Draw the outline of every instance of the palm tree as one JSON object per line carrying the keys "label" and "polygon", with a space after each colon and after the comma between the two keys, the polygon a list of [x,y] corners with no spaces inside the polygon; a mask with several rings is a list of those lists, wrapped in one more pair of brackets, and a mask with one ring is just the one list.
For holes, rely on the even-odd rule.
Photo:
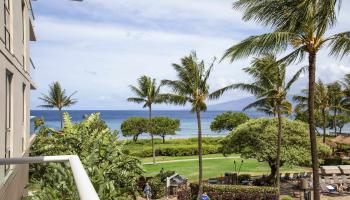
{"label": "palm tree", "polygon": [[[325,143],[326,137],[327,120],[330,107],[330,96],[329,91],[327,85],[322,82],[323,81],[319,79],[318,83],[316,83],[315,88],[315,108],[320,112],[322,119],[323,139],[323,143]],[[308,96],[308,91],[309,90],[305,89],[301,92],[305,94],[303,95],[297,95],[293,96],[293,100],[297,102],[298,102],[298,104],[296,108],[296,110],[307,110]]]}
{"label": "palm tree", "polygon": [[335,82],[328,85],[329,96],[330,106],[330,110],[334,111],[333,112],[333,121],[332,126],[334,129],[335,134],[337,134],[337,115],[346,110],[345,106],[346,102],[345,94],[340,83],[339,82]]}
{"label": "palm tree", "polygon": [[[130,102],[134,102],[139,104],[141,103],[143,104],[143,108],[148,108],[149,112],[149,126],[151,125],[152,113],[152,105],[155,104],[159,104],[165,102],[165,95],[160,93],[161,85],[157,85],[157,84],[156,80],[144,75],[145,76],[141,76],[138,80],[137,86],[129,85],[131,86],[129,86],[131,90],[136,96],[137,97],[131,97],[127,99]],[[155,157],[154,135],[151,133],[152,152],[153,158],[153,164],[156,164]]]}
{"label": "palm tree", "polygon": [[297,80],[304,69],[301,69],[286,83],[286,65],[278,62],[277,61],[275,56],[271,54],[267,54],[260,58],[255,58],[252,63],[252,66],[244,69],[249,75],[253,76],[254,82],[249,84],[243,83],[229,85],[213,93],[211,98],[215,98],[221,95],[228,90],[235,89],[240,89],[251,93],[256,96],[257,100],[244,108],[247,109],[255,107],[259,109],[268,107],[269,108],[267,113],[271,113],[278,118],[277,152],[275,166],[271,166],[276,169],[276,173],[267,178],[274,178],[278,189],[280,185],[279,170],[281,165],[280,161],[282,136],[282,116],[284,112],[290,114],[292,110],[292,105],[287,99],[287,94],[294,82]]}
{"label": "palm tree", "polygon": [[68,96],[66,94],[66,90],[62,88],[59,82],[55,82],[50,85],[49,86],[49,90],[47,96],[46,94],[42,94],[42,95],[43,96],[38,98],[44,102],[44,104],[39,106],[39,107],[48,108],[56,108],[59,110],[60,116],[60,121],[61,129],[63,126],[63,117],[62,110],[64,107],[68,107],[77,103],[77,99],[72,99],[72,96],[77,93],[75,92]]}
{"label": "palm tree", "polygon": [[280,61],[288,64],[293,62],[303,60],[306,55],[309,61],[308,68],[309,76],[308,109],[311,150],[312,160],[314,192],[314,196],[315,200],[320,200],[318,162],[317,143],[315,131],[315,115],[314,111],[316,59],[318,51],[326,46],[330,49],[330,55],[342,57],[350,53],[350,31],[330,35],[328,30],[334,27],[337,21],[337,12],[339,12],[341,0],[303,0],[291,1],[269,0],[239,0],[234,3],[234,8],[243,10],[243,19],[256,21],[272,28],[273,32],[252,36],[234,45],[226,51],[223,58],[230,58],[231,62],[240,58],[252,56],[253,55],[258,56],[270,52],[281,52],[289,50],[291,46],[294,50],[288,54]]}
{"label": "palm tree", "polygon": [[169,102],[179,105],[184,105],[187,103],[191,103],[191,112],[195,112],[197,121],[198,129],[198,146],[199,168],[199,175],[198,179],[199,183],[198,199],[200,199],[202,195],[203,190],[202,179],[203,178],[202,171],[202,137],[201,116],[201,112],[207,110],[206,101],[209,95],[209,88],[208,81],[214,62],[214,60],[210,65],[208,69],[205,68],[205,64],[203,60],[199,61],[195,52],[191,52],[191,54],[181,59],[181,64],[173,64],[173,67],[177,73],[178,80],[163,80],[162,83],[168,86],[172,89],[174,93],[169,95]]}

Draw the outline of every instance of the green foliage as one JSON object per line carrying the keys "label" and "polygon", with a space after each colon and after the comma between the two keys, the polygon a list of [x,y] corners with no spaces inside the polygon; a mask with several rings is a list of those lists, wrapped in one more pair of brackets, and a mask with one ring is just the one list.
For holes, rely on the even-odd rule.
{"label": "green foliage", "polygon": [[210,127],[212,131],[220,132],[223,131],[231,131],[236,127],[239,125],[244,123],[249,120],[249,118],[245,113],[241,112],[227,112],[217,115],[211,123]]}
{"label": "green foliage", "polygon": [[133,136],[133,141],[136,142],[140,134],[147,132],[148,123],[148,119],[147,119],[140,117],[130,117],[122,122],[121,127],[121,129],[123,136]]}
{"label": "green foliage", "polygon": [[165,188],[166,187],[165,183],[161,181],[158,177],[157,177],[150,179],[148,182],[152,190],[152,198],[158,199],[165,196],[166,193]]}
{"label": "green foliage", "polygon": [[175,135],[177,130],[181,129],[180,128],[180,120],[176,119],[172,119],[168,117],[153,117],[152,120],[150,128],[149,127],[149,132],[155,135],[161,136],[163,139],[163,143],[165,143],[165,136],[168,135]]}
{"label": "green foliage", "polygon": [[[169,156],[198,155],[198,144],[197,138],[188,138],[186,139],[175,139],[167,140],[165,144],[159,139],[154,140],[157,147],[156,154],[162,156]],[[147,139],[142,139],[135,143],[130,141],[125,143],[125,149],[132,155],[139,157],[148,157],[152,156],[152,150],[150,146],[151,141]],[[203,139],[203,154],[208,154],[219,153],[220,142],[223,138],[205,137]]]}
{"label": "green foliage", "polygon": [[[241,199],[248,200],[278,200],[277,189],[276,187],[251,186],[233,185],[206,185],[206,183],[203,187],[204,192],[206,192],[210,198],[212,200],[243,200]],[[198,185],[196,184],[192,184],[190,185],[191,189],[191,195],[193,200],[197,198],[198,190]]]}
{"label": "green foliage", "polygon": [[[198,145],[185,145],[187,146],[179,145],[174,145],[168,144],[168,145],[156,148],[156,155],[159,156],[187,156],[198,155]],[[203,155],[219,153],[220,145],[204,145],[202,150],[203,154]],[[148,157],[152,156],[152,149],[147,147],[142,150],[132,152],[131,155],[139,157]]]}
{"label": "green foliage", "polygon": [[76,99],[72,99],[72,96],[77,92],[75,92],[68,96],[67,97],[66,92],[64,88],[63,90],[59,82],[55,82],[50,85],[49,86],[49,91],[47,95],[43,94],[39,99],[43,101],[44,103],[45,104],[39,106],[46,108],[57,108],[61,110],[62,108],[71,106],[72,105],[78,102],[77,101]]}
{"label": "green foliage", "polygon": [[35,117],[34,120],[34,130],[35,132],[38,128],[42,127],[45,123],[44,118]]}
{"label": "green foliage", "polygon": [[293,200],[293,198],[289,196],[285,196],[280,199],[282,200]]}
{"label": "green foliage", "polygon": [[[117,132],[110,130],[104,122],[100,118],[100,114],[92,114],[83,121],[79,123],[73,124],[68,114],[64,113],[64,128],[59,132],[46,128],[41,129],[34,143],[31,148],[31,156],[54,155],[70,155],[74,154],[79,156],[98,194],[101,199],[135,198],[137,189],[137,181],[142,172],[139,160],[123,153],[123,147],[117,140]],[[46,165],[40,164],[35,164],[31,165],[31,174],[30,185],[39,188],[31,199],[77,199],[75,187],[70,169],[66,164],[57,164],[51,163]]]}
{"label": "green foliage", "polygon": [[328,158],[332,155],[332,151],[331,146],[330,148],[327,144],[321,143],[319,143],[318,146],[318,151],[319,157],[320,159],[324,159]]}
{"label": "green foliage", "polygon": [[[239,126],[231,133],[227,136],[223,142],[222,150],[224,154],[231,153],[240,153],[243,158],[254,158],[261,162],[264,161],[268,162],[271,168],[271,173],[273,173],[273,167],[276,161],[276,151],[277,147],[276,143],[277,139],[278,123],[277,119],[262,118],[258,119],[253,119]],[[284,118],[283,123],[283,134],[281,150],[281,164],[294,165],[309,165],[311,159],[309,150],[310,148],[308,141],[308,128],[305,123],[298,121],[292,121]]]}

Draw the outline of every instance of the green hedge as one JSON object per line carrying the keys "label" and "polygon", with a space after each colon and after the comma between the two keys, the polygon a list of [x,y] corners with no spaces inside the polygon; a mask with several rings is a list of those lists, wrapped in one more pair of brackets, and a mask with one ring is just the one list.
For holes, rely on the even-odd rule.
{"label": "green hedge", "polygon": [[[231,185],[204,185],[203,187],[203,191],[207,193],[211,200],[243,200],[241,199],[248,200],[277,200],[278,198],[277,192],[277,188],[273,187],[253,186]],[[198,188],[198,184],[192,184],[190,185],[191,189],[191,196],[192,200],[197,198]]]}
{"label": "green hedge", "polygon": [[[178,145],[174,145],[168,144],[170,145],[164,146],[156,147],[156,156],[187,156],[198,155],[198,149],[197,145],[183,145],[185,146]],[[141,149],[136,151],[130,151],[130,154],[134,156],[141,157],[151,157],[152,155],[152,148],[150,147],[145,147]],[[206,145],[204,146],[203,147],[203,155],[219,153],[219,145]]]}

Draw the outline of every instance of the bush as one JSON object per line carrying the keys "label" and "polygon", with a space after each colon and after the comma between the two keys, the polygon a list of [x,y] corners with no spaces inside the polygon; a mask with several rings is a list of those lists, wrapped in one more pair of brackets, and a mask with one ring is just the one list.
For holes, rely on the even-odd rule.
{"label": "bush", "polygon": [[[185,146],[178,145],[174,145],[168,144],[168,145],[156,148],[156,156],[187,156],[198,155],[198,149],[197,145],[183,145]],[[132,152],[131,151],[131,155],[139,157],[151,157],[152,155],[152,150],[149,146],[140,150]],[[219,153],[219,145],[204,145],[203,148],[203,155]]]}
{"label": "bush", "polygon": [[[243,200],[241,199],[248,200],[277,200],[278,198],[277,192],[277,188],[273,187],[253,186],[231,185],[203,185],[203,192],[207,193],[211,200]],[[198,184],[192,184],[190,185],[191,189],[191,196],[192,200],[197,198],[198,190]]]}
{"label": "bush", "polygon": [[324,165],[342,165],[342,158],[338,157],[334,157],[332,158],[328,158],[324,160]]}
{"label": "bush", "polygon": [[289,196],[285,196],[280,199],[282,200],[293,200],[293,198]]}
{"label": "bush", "polygon": [[326,144],[322,143],[318,143],[318,151],[319,157],[320,159],[324,159],[329,158],[332,154],[332,149]]}
{"label": "bush", "polygon": [[[82,121],[74,124],[71,120],[69,115],[65,112],[64,117],[64,126],[59,132],[45,127],[41,128],[31,148],[31,156],[69,155],[73,154],[78,155],[88,174],[92,183],[101,199],[120,199],[126,197],[123,199],[131,199],[137,197],[137,181],[143,172],[141,167],[141,163],[137,158],[124,154],[123,148],[117,137],[117,131],[112,131],[101,119],[99,114],[92,114],[88,116]],[[57,200],[59,199],[72,200],[78,199],[78,197],[71,170],[68,164],[64,163],[50,163],[45,165],[41,164],[34,164],[30,165],[30,180],[29,187],[36,188],[30,199],[44,199]]]}
{"label": "bush", "polygon": [[152,199],[158,199],[165,196],[166,194],[165,187],[166,187],[165,183],[161,181],[159,177],[155,177],[151,179],[148,182],[151,188],[152,192]]}

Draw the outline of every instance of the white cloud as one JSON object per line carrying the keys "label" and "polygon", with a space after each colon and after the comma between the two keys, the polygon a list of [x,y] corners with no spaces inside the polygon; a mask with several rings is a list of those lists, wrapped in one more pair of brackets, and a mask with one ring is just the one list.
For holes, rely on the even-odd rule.
{"label": "white cloud", "polygon": [[[39,89],[32,93],[32,108],[39,104],[37,97],[46,90],[49,83],[58,80],[70,92],[78,90],[77,97],[80,103],[72,108],[79,109],[127,109],[140,107],[126,102],[126,98],[132,95],[127,85],[134,84],[139,76],[145,74],[160,79],[166,78],[171,79],[176,77],[170,63],[177,62],[192,50],[197,50],[198,56],[209,62],[214,56],[221,58],[224,51],[234,43],[250,35],[262,32],[262,28],[252,23],[243,22],[239,12],[232,10],[232,0],[160,0],[90,0],[79,3],[59,0],[41,1],[33,2],[36,13],[36,30],[39,41],[32,45],[32,57],[37,67],[34,73]],[[237,82],[250,82],[249,77],[240,69],[249,65],[249,60],[241,60],[231,64],[225,61],[216,64],[210,81],[211,89],[215,90],[225,85]],[[340,79],[344,73],[350,73],[348,59],[338,61],[329,57],[326,51],[322,51],[318,58],[317,76],[328,82]],[[339,18],[339,25],[334,31],[349,30],[348,12],[342,12]],[[239,91],[232,91],[223,97],[220,101],[230,100],[249,95]],[[292,89],[295,94],[302,88],[306,87],[307,77],[303,77]],[[299,67],[305,65],[306,61],[301,64],[289,67],[289,74],[293,74]],[[344,10],[350,7],[350,2],[344,2]]]}

